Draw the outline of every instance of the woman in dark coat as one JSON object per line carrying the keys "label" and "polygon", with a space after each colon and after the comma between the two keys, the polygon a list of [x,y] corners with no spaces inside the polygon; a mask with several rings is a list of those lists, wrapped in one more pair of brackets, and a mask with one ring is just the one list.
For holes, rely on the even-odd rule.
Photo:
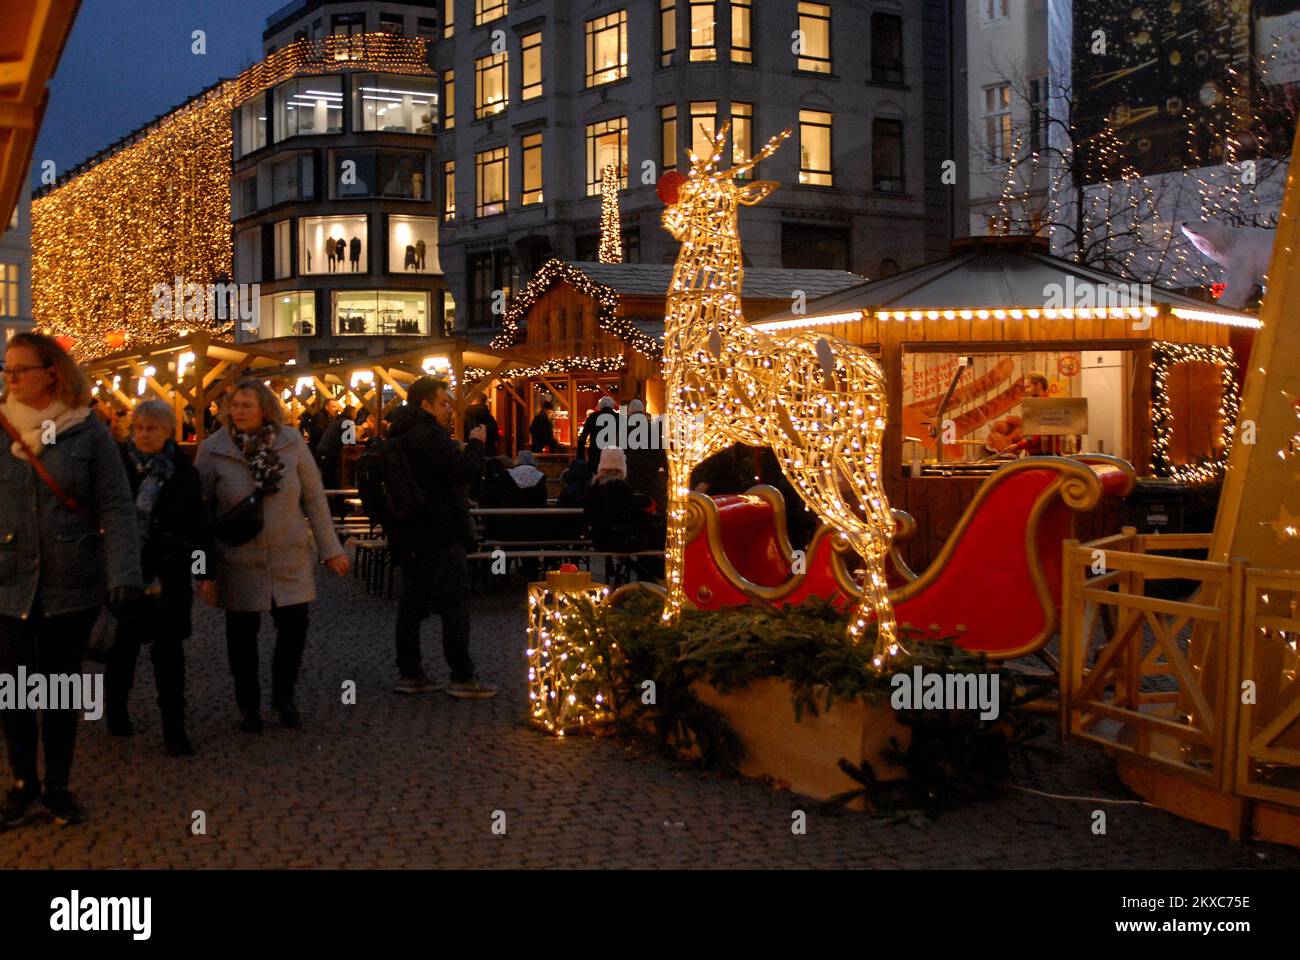
{"label": "woman in dark coat", "polygon": [[208,565],[212,547],[199,475],[187,456],[178,449],[173,439],[175,424],[170,406],[152,399],[138,404],[133,413],[130,438],[120,448],[131,486],[142,545],[141,564],[149,602],[142,604],[134,616],[122,621],[106,670],[107,720],[111,734],[129,737],[133,731],[127,706],[141,644],[150,644],[166,751],[175,756],[194,753],[185,731],[184,662],[183,642],[191,635],[192,575],[201,580],[209,579]]}
{"label": "woman in dark coat", "polygon": [[[10,434],[0,442],[0,645],[0,673],[15,677],[21,668],[29,673],[82,675],[82,660],[90,634],[105,600],[120,616],[140,601],[142,588],[138,536],[129,486],[119,453],[104,425],[89,411],[90,390],[83,374],[61,346],[50,337],[26,332],[14,335],[5,347],[4,392],[0,397],[0,418]],[[84,813],[68,788],[79,716],[85,711],[64,704],[36,710],[0,710],[13,784],[4,799],[0,827],[14,827],[29,820],[38,797],[58,825],[76,823]],[[44,793],[38,773],[38,744],[44,749]]]}

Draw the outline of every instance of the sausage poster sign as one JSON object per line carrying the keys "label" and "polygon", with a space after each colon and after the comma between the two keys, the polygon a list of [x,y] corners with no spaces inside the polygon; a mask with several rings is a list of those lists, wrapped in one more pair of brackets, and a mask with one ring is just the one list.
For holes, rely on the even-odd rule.
{"label": "sausage poster sign", "polygon": [[1024,354],[974,355],[963,373],[941,418],[938,412],[951,381],[959,368],[959,357],[951,354],[919,353],[905,354],[903,364],[903,437],[918,441],[927,456],[935,456],[944,432],[943,421],[952,421],[947,437],[958,442],[944,444],[944,459],[982,458],[1000,450],[1019,435],[1021,401],[1025,398],[1024,374],[1035,370],[1047,376],[1049,396],[1079,396],[1080,353],[1076,352],[1036,352]]}

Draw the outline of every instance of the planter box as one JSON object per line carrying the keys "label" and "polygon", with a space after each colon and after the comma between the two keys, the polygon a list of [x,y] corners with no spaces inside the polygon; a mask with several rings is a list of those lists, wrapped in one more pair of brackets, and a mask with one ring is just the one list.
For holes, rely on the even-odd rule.
{"label": "planter box", "polygon": [[[829,711],[820,710],[817,716],[805,711],[800,721],[795,720],[790,685],[781,679],[765,679],[725,695],[705,683],[696,683],[692,688],[701,701],[719,711],[740,738],[747,753],[740,764],[740,772],[747,777],[769,778],[800,794],[823,800],[861,786],[838,769],[841,757],[856,765],[868,760],[880,781],[902,779],[904,771],[886,763],[881,755],[893,736],[905,750],[910,742],[910,730],[898,723],[896,713],[886,700],[876,707],[860,701],[850,702],[836,701]],[[859,797],[848,806],[852,809],[865,809],[864,801]]]}

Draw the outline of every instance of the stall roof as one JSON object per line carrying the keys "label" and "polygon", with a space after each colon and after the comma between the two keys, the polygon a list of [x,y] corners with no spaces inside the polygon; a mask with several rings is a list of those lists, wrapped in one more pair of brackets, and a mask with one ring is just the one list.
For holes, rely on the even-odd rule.
{"label": "stall roof", "polygon": [[[810,325],[847,314],[905,310],[946,310],[1086,308],[1150,306],[1236,326],[1258,327],[1259,323],[1253,315],[1227,309],[1159,287],[1134,284],[1114,274],[1088,268],[1044,252],[1041,245],[1026,238],[981,238],[958,242],[951,256],[886,278],[864,282],[809,302],[805,314],[784,310],[751,322],[763,328],[787,328]],[[1125,299],[1137,285],[1139,303]],[[1059,291],[1060,304],[1052,304],[1050,291]],[[1103,302],[1108,292],[1123,302]]]}

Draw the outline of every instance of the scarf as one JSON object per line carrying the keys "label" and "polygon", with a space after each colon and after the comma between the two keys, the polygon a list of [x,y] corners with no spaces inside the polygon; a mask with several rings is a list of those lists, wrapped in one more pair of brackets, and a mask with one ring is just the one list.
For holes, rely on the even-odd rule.
{"label": "scarf", "polygon": [[235,444],[242,452],[247,462],[252,478],[264,495],[269,495],[275,492],[285,471],[285,465],[272,448],[278,434],[278,426],[274,423],[268,422],[256,431],[245,432],[232,429],[231,437]]}
{"label": "scarf", "polygon": [[139,527],[142,535],[147,535],[150,528],[152,513],[163,485],[174,474],[176,445],[172,439],[168,439],[160,452],[150,454],[139,451],[132,440],[127,441],[127,450],[136,472],[143,477],[135,502]]}
{"label": "scarf", "polygon": [[[90,412],[88,407],[70,408],[60,401],[56,400],[42,410],[36,410],[11,398],[0,404],[0,411],[18,431],[28,446],[39,457],[44,451],[48,437],[45,424],[52,422],[55,426],[54,439],[86,418]],[[19,443],[11,441],[10,448],[15,459],[27,461],[26,455]]]}
{"label": "scarf", "polygon": [[545,479],[545,474],[532,465],[524,464],[507,471],[520,489],[530,489]]}

